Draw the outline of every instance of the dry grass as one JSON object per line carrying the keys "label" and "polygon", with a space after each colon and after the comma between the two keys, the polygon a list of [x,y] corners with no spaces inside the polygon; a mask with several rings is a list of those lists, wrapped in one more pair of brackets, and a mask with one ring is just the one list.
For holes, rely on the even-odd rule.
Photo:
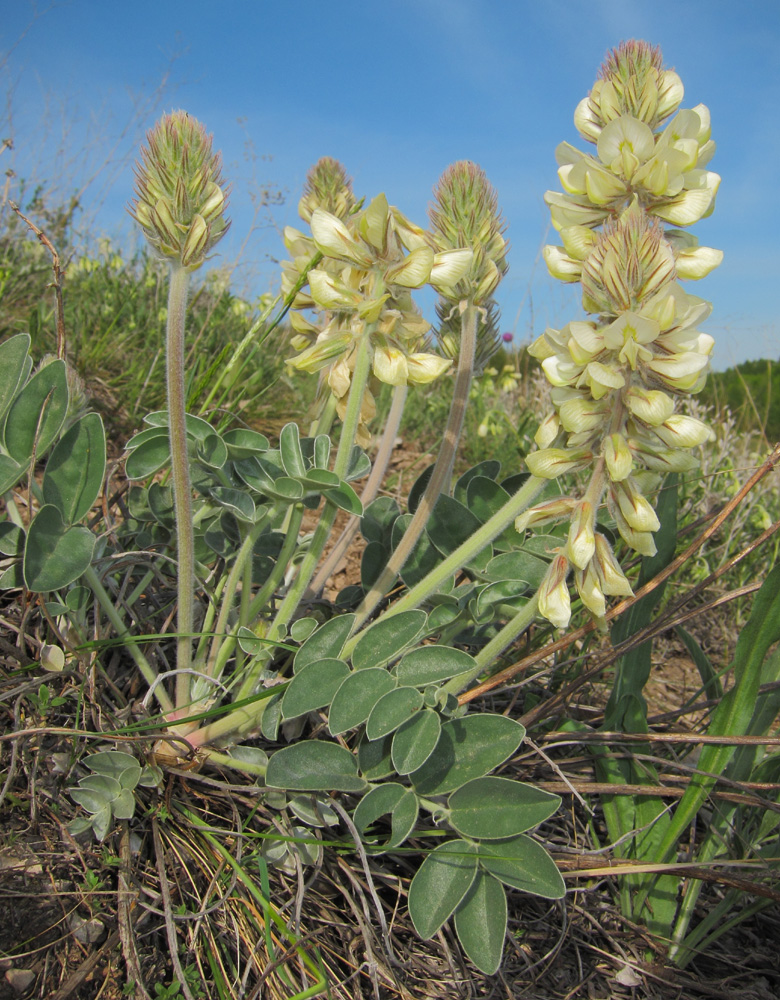
{"label": "dry grass", "polygon": [[[6,641],[0,697],[5,777],[2,806],[3,848],[0,857],[0,941],[6,970],[31,970],[35,983],[25,995],[66,1000],[119,1000],[129,978],[145,984],[129,995],[153,997],[176,976],[175,962],[192,969],[191,997],[289,998],[312,984],[313,976],[300,963],[300,948],[321,962],[332,998],[526,997],[535,999],[728,997],[732,1000],[770,1000],[780,988],[780,965],[774,940],[780,924],[780,892],[752,869],[680,870],[680,876],[708,879],[700,906],[704,913],[735,880],[745,889],[745,904],[769,893],[771,907],[746,923],[683,973],[664,966],[662,946],[623,918],[615,902],[616,860],[594,837],[604,838],[591,755],[557,728],[564,718],[577,716],[597,728],[607,679],[600,673],[568,699],[557,716],[532,732],[534,742],[507,765],[506,773],[564,794],[565,807],[539,832],[565,872],[570,891],[561,905],[510,892],[510,930],[501,974],[487,978],[468,966],[447,927],[432,942],[420,942],[410,925],[404,904],[415,857],[359,857],[342,823],[319,865],[291,872],[264,871],[259,850],[262,835],[287,823],[284,813],[268,808],[257,788],[211,769],[203,773],[170,771],[161,792],[145,790],[135,820],[120,824],[104,845],[72,841],[65,827],[77,810],[65,791],[74,783],[79,757],[96,741],[60,729],[73,726],[72,698],[82,698],[82,721],[112,727],[135,706],[132,672],[117,658],[106,677],[93,686],[75,670],[47,678],[51,695],[68,698],[62,707],[40,714],[40,674],[19,671],[30,660],[12,638],[22,623],[17,606],[5,608]],[[689,712],[670,711],[666,695],[657,701],[652,754],[664,764],[660,778],[670,801],[682,794],[705,707],[696,702]],[[542,667],[532,681],[491,692],[485,707],[518,715],[554,685],[556,674]],[[719,783],[715,795],[740,797],[777,810],[776,789],[731,788]],[[266,919],[269,901],[293,932],[298,947],[291,947]],[[609,652],[602,645],[577,667],[584,672]],[[0,978],[0,998],[22,996]],[[634,752],[628,740],[610,745],[615,754]],[[85,921],[94,929],[94,940],[83,941]]]}

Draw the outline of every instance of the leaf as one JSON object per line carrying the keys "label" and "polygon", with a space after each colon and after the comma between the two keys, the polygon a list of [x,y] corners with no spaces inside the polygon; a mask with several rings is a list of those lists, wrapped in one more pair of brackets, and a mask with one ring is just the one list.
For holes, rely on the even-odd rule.
{"label": "leaf", "polygon": [[360,499],[354,489],[347,482],[342,482],[337,488],[333,489],[324,490],[323,495],[327,500],[333,503],[339,508],[355,516],[362,516],[363,512],[363,508]]}
{"label": "leaf", "polygon": [[329,712],[329,728],[332,735],[337,736],[364,723],[368,718],[374,706],[382,697],[396,686],[395,678],[383,668],[370,668],[350,674],[343,682],[334,695]]}
{"label": "leaf", "polygon": [[555,550],[560,547],[562,540],[561,536],[553,534],[528,534],[522,544],[523,551],[537,556],[548,562],[549,562]]}
{"label": "leaf", "polygon": [[106,803],[92,816],[91,822],[94,834],[100,840],[105,839],[111,827],[112,819],[112,812],[110,804]]}
{"label": "leaf", "polygon": [[226,445],[220,436],[212,429],[210,434],[202,440],[198,440],[196,451],[196,455],[198,462],[210,469],[221,470],[227,462],[229,453]]}
{"label": "leaf", "polygon": [[112,799],[119,795],[122,790],[120,783],[113,775],[94,773],[81,778],[78,786],[82,790],[87,790],[95,793],[107,801]]}
{"label": "leaf", "polygon": [[0,454],[0,494],[5,493],[14,486],[27,470],[26,465],[22,465],[16,462],[7,455]]}
{"label": "leaf", "polygon": [[136,758],[124,751],[100,751],[92,754],[85,758],[84,764],[95,773],[111,776],[117,780],[122,788],[134,788],[140,778],[142,768]]}
{"label": "leaf", "polygon": [[408,896],[408,910],[417,933],[424,940],[431,938],[451,915],[470,889],[477,875],[477,850],[476,845],[457,839],[442,843],[427,856],[412,880]]}
{"label": "leaf", "polygon": [[21,563],[14,563],[5,570],[0,576],[0,590],[17,589],[24,587],[24,581],[22,571]]}
{"label": "leaf", "polygon": [[367,506],[362,517],[360,527],[361,533],[367,542],[377,542],[389,547],[392,534],[392,528],[400,513],[397,503],[392,497],[379,497]]}
{"label": "leaf", "polygon": [[282,699],[282,718],[292,719],[328,705],[345,679],[350,674],[349,668],[344,661],[334,658],[324,658],[309,664],[302,669],[296,672]]}
{"label": "leaf", "polygon": [[468,892],[455,911],[455,927],[460,943],[471,962],[487,975],[493,975],[500,967],[507,925],[507,906],[505,890],[500,882],[490,874],[480,870]]}
{"label": "leaf", "polygon": [[481,777],[496,768],[515,752],[525,736],[524,726],[504,716],[488,714],[479,714],[451,720],[442,726],[440,739],[435,749],[424,765],[409,776],[418,794],[425,795],[441,794],[453,791],[472,779]]}
{"label": "leaf", "polygon": [[158,482],[153,482],[149,485],[147,497],[150,509],[156,521],[166,529],[175,530],[175,517],[173,491],[170,486],[163,486]]}
{"label": "leaf", "polygon": [[[478,476],[469,481],[465,500],[456,492],[456,497],[462,501],[481,523],[485,523],[491,517],[510,499],[510,495],[492,479]],[[519,536],[515,532],[515,539],[519,541]]]}
{"label": "leaf", "polygon": [[290,637],[297,642],[304,642],[316,629],[320,623],[316,618],[310,617],[306,617],[295,620],[290,626]]}
{"label": "leaf", "polygon": [[357,748],[357,756],[360,773],[369,781],[376,782],[395,773],[391,757],[392,734],[375,741],[371,741],[363,733]]}
{"label": "leaf", "polygon": [[270,741],[276,741],[281,720],[281,703],[283,695],[283,691],[278,691],[273,693],[268,700],[260,722],[260,731],[265,738]]}
{"label": "leaf", "polygon": [[226,487],[213,487],[210,491],[211,496],[217,504],[229,510],[236,518],[246,523],[252,523],[256,516],[256,510],[254,502],[248,494],[237,489]]}
{"label": "leaf", "polygon": [[[391,782],[374,787],[362,799],[353,813],[353,820],[362,840],[373,845],[379,843],[384,850],[396,848],[404,842],[413,830],[418,816],[418,805],[416,796],[407,788],[399,784]],[[389,837],[383,842],[365,836],[366,830],[381,817],[387,814],[391,817],[391,831]]]}
{"label": "leaf", "polygon": [[331,791],[358,792],[365,788],[366,782],[358,775],[356,759],[350,751],[338,744],[310,739],[279,749],[270,759],[266,775],[266,783],[268,787],[300,791]]}
{"label": "leaf", "polygon": [[0,523],[0,553],[7,556],[17,557],[22,555],[26,538],[25,531],[17,525],[9,521],[4,521]]}
{"label": "leaf", "polygon": [[129,453],[144,445],[149,441],[162,437],[169,441],[169,433],[166,425],[161,427],[153,426],[145,429],[135,434],[125,445],[125,450]]}
{"label": "leaf", "polygon": [[350,452],[347,471],[343,478],[349,482],[360,479],[368,475],[372,468],[371,461],[362,448],[354,444]]}
{"label": "leaf", "polygon": [[262,434],[248,428],[236,428],[223,433],[222,438],[228,448],[229,458],[234,459],[246,458],[256,454],[260,454],[268,450],[270,446],[268,439]]}
{"label": "leaf", "polygon": [[112,812],[116,818],[129,820],[133,817],[135,809],[135,798],[131,789],[125,788],[120,793],[111,803]]}
{"label": "leaf", "polygon": [[270,495],[274,488],[274,479],[261,464],[256,456],[251,456],[243,459],[236,459],[233,463],[233,468],[247,486],[259,493]]}
{"label": "leaf", "polygon": [[72,524],[82,519],[89,511],[100,493],[106,468],[106,451],[105,434],[101,417],[96,413],[88,413],[78,420],[57,443],[47,462],[42,484],[44,503],[57,507],[66,523]]}
{"label": "leaf", "polygon": [[283,476],[279,476],[268,490],[270,496],[286,501],[295,501],[299,500],[303,497],[304,491],[303,486],[298,480]]}
{"label": "leaf", "polygon": [[3,417],[8,409],[26,375],[31,339],[28,333],[19,333],[5,340],[0,346],[0,426]]}
{"label": "leaf", "polygon": [[448,821],[452,827],[465,836],[492,840],[513,836],[535,827],[557,811],[561,803],[560,797],[529,784],[497,776],[487,776],[472,780],[453,792],[448,801],[449,814]]}
{"label": "leaf", "polygon": [[329,489],[337,489],[341,484],[341,482],[336,474],[326,469],[313,468],[308,470],[304,475],[297,477],[306,489],[311,489],[322,491]]}
{"label": "leaf", "polygon": [[499,580],[480,589],[476,601],[476,606],[474,610],[475,617],[479,619],[493,612],[496,607],[500,607],[510,604],[518,610],[522,604],[526,603],[529,598],[523,599],[529,589],[528,585],[522,580]]}
{"label": "leaf", "polygon": [[301,448],[298,425],[293,422],[285,424],[280,434],[279,447],[282,465],[288,476],[293,477],[305,476],[306,466]]}
{"label": "leaf", "polygon": [[433,473],[434,465],[431,464],[420,474],[412,486],[410,490],[407,502],[407,508],[410,514],[415,513],[423,497]]}
{"label": "leaf", "polygon": [[42,507],[30,525],[24,554],[23,569],[25,584],[32,592],[43,593],[60,589],[77,580],[90,565],[96,538],[85,526],[66,526],[59,511],[55,506],[47,504]]}
{"label": "leaf", "polygon": [[[406,586],[410,588],[414,586],[419,582],[442,561],[442,556],[439,551],[431,541],[427,534],[423,534],[413,548],[401,571],[401,577]],[[411,521],[410,515],[403,515],[397,519],[393,527],[393,549],[399,543],[405,529]]]}
{"label": "leaf", "polygon": [[76,787],[69,790],[70,797],[88,812],[95,813],[104,808],[111,798],[102,791],[93,789],[86,787]]}
{"label": "leaf", "polygon": [[[214,429],[208,421],[189,412],[185,416],[186,435],[196,441],[203,442],[211,435],[215,433]],[[167,432],[169,425],[169,415],[167,410],[152,411],[144,417],[144,422],[152,427],[164,428]]]}
{"label": "leaf", "polygon": [[337,825],[340,819],[339,815],[326,799],[321,796],[313,795],[300,795],[289,798],[288,807],[299,820],[311,827],[320,828]]}
{"label": "leaf", "polygon": [[27,383],[16,396],[9,409],[6,421],[4,435],[6,449],[11,458],[22,464],[29,462],[34,450],[38,457],[42,457],[59,431],[65,418],[69,399],[65,363],[58,359],[42,367]]}
{"label": "leaf", "polygon": [[338,658],[342,651],[353,626],[356,616],[351,613],[339,615],[325,622],[307,639],[297,652],[294,661],[294,671],[297,672],[310,663],[323,658]]}
{"label": "leaf", "polygon": [[167,429],[158,429],[130,452],[125,464],[125,471],[127,478],[133,480],[146,478],[158,471],[170,461],[170,443]]}
{"label": "leaf", "polygon": [[440,736],[441,722],[439,715],[428,707],[407,719],[395,732],[392,745],[392,762],[398,774],[406,775],[422,766],[429,757],[435,748]]}
{"label": "leaf", "polygon": [[[437,500],[432,514],[426,527],[427,535],[442,555],[449,555],[472,537],[481,526],[480,521],[465,506],[446,494],[442,494]],[[493,554],[489,546],[472,559],[469,565],[477,565],[483,569]]]}
{"label": "leaf", "polygon": [[456,482],[452,495],[461,503],[466,504],[467,497],[472,488],[473,481],[478,480],[493,483],[500,473],[501,465],[499,461],[489,459],[481,462],[464,473]]}
{"label": "leaf", "polygon": [[361,670],[366,668],[383,666],[391,662],[405,649],[418,640],[425,631],[427,620],[425,612],[418,610],[410,610],[376,622],[363,632],[355,646],[351,658],[354,669]]}
{"label": "leaf", "polygon": [[322,470],[328,470],[331,448],[331,442],[328,434],[319,434],[314,438],[312,446],[312,457],[315,468]]}
{"label": "leaf", "polygon": [[423,696],[418,690],[412,687],[398,687],[382,696],[371,711],[366,724],[366,734],[370,740],[375,740],[387,735],[396,729],[419,709],[423,703]]}
{"label": "leaf", "polygon": [[476,663],[473,657],[461,650],[452,647],[435,645],[420,646],[406,654],[400,661],[395,670],[399,683],[414,686],[422,686],[443,681],[475,669]]}
{"label": "leaf", "polygon": [[388,561],[389,552],[386,546],[380,542],[373,541],[366,543],[361,559],[361,586],[365,592],[370,589],[379,578]]}
{"label": "leaf", "polygon": [[521,581],[534,589],[538,588],[548,569],[548,564],[530,553],[519,551],[513,551],[499,554],[490,560],[484,572],[485,578],[490,581]]}
{"label": "leaf", "polygon": [[555,899],[562,898],[565,894],[565,886],[560,873],[551,857],[543,847],[524,833],[518,836],[498,841],[492,841],[479,844],[479,861],[485,869],[505,884],[545,898]]}
{"label": "leaf", "polygon": [[236,760],[241,762],[260,767],[267,767],[269,757],[263,749],[258,747],[238,744],[230,747],[230,756]]}

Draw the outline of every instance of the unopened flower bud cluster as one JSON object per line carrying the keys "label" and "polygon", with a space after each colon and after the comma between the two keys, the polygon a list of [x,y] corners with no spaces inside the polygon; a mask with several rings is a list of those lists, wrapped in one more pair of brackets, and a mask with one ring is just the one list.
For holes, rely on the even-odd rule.
{"label": "unopened flower bud cluster", "polygon": [[[393,385],[417,385],[431,382],[445,372],[453,361],[424,350],[430,327],[412,300],[412,291],[428,284],[455,304],[477,291],[488,298],[505,269],[503,237],[485,229],[483,216],[474,214],[474,240],[463,239],[455,219],[446,234],[434,225],[430,233],[416,226],[380,194],[364,207],[356,203],[344,167],[327,157],[313,167],[299,209],[301,217],[309,223],[311,235],[289,227],[285,231],[285,243],[293,259],[283,266],[282,292],[288,294],[306,280],[294,299],[290,322],[294,331],[293,346],[300,352],[287,363],[294,370],[323,373],[337,401],[337,413],[344,415],[359,345],[367,337],[374,380]],[[370,383],[363,396],[358,443],[369,441],[367,426],[376,409]],[[482,190],[480,171],[460,169],[472,187]],[[440,224],[451,217],[451,211],[437,199]],[[458,185],[443,178],[439,190],[451,193]],[[315,253],[323,255],[317,266],[306,272]],[[491,245],[483,251],[483,240]]]}
{"label": "unopened flower bud cluster", "polygon": [[159,256],[192,271],[198,268],[229,227],[229,222],[225,219],[226,195],[221,174],[221,157],[212,151],[212,137],[207,134],[203,125],[183,111],[177,111],[163,117],[147,135],[147,146],[142,149],[142,162],[136,166],[136,197],[130,211],[141,227],[147,239]]}
{"label": "unopened flower bud cluster", "polygon": [[483,170],[471,161],[458,161],[444,172],[434,192],[435,199],[429,210],[431,242],[436,249],[443,250],[465,247],[473,250],[472,264],[468,272],[455,286],[440,289],[440,297],[436,307],[438,320],[436,334],[440,353],[456,361],[460,354],[461,318],[469,303],[477,307],[477,332],[473,368],[474,375],[481,374],[500,345],[500,314],[493,296],[508,268],[506,257],[508,248],[496,193]]}
{"label": "unopened flower bud cluster", "polygon": [[658,518],[645,493],[658,482],[658,473],[689,470],[698,462],[690,450],[712,438],[710,429],[700,421],[676,412],[678,400],[704,387],[713,340],[696,326],[710,314],[710,304],[686,292],[677,280],[703,277],[721,262],[722,252],[699,246],[696,238],[679,229],[664,230],[663,222],[687,227],[712,212],[720,177],[705,168],[714,152],[707,109],[679,110],[684,88],[677,74],[663,68],[660,52],[641,42],[628,42],[610,54],[592,91],[576,110],[575,123],[582,136],[597,146],[597,156],[590,156],[565,143],[556,150],[563,192],[547,192],[546,199],[563,245],[544,248],[549,271],[560,280],[581,283],[583,308],[594,318],[570,322],[560,330],[548,329],[530,348],[551,384],[554,410],[541,424],[535,439],[540,449],[527,457],[532,474],[552,479],[569,472],[592,471],[586,490],[576,497],[561,497],[527,511],[516,523],[520,531],[533,524],[569,520],[568,541],[553,561],[539,595],[539,612],[559,628],[568,624],[571,611],[567,576],[571,570],[582,603],[599,619],[606,613],[606,597],[632,594],[605,536],[596,530],[597,513],[605,493],[609,511],[624,542],[643,555],[654,555]]}

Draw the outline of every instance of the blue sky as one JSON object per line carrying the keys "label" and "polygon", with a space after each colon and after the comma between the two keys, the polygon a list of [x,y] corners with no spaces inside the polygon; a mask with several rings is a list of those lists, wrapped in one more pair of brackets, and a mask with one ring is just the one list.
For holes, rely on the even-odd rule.
{"label": "blue sky", "polygon": [[[777,287],[780,280],[778,169],[780,154],[780,0],[686,0],[383,0],[219,0],[128,0],[122,3],[101,0],[7,1],[0,24],[0,69],[5,100],[0,117],[0,137],[13,136],[15,148],[0,164],[23,177],[48,180],[66,190],[85,185],[84,203],[95,231],[106,231],[126,247],[135,237],[123,211],[132,189],[131,164],[139,138],[162,110],[183,107],[204,122],[223,152],[226,176],[232,181],[232,229],[221,258],[230,262],[246,241],[237,283],[250,294],[266,291],[274,282],[273,258],[284,258],[280,229],[297,223],[297,202],[308,167],[323,154],[343,161],[360,196],[382,192],[413,220],[424,224],[432,187],[448,163],[469,158],[482,165],[498,192],[511,243],[510,270],[498,292],[505,330],[513,330],[519,341],[582,315],[575,293],[549,278],[539,256],[543,243],[552,241],[543,191],[558,187],[553,150],[563,139],[587,148],[571,124],[574,107],[589,91],[606,51],[632,36],[658,45],[686,84],[684,106],[709,105],[718,150],[710,168],[723,176],[714,215],[692,228],[702,243],[725,250],[722,267],[689,289],[713,301],[714,312],[703,328],[716,338],[716,368],[751,358],[780,357]],[[286,200],[252,231],[252,192],[266,182],[285,192]],[[108,157],[114,166],[98,170]],[[256,159],[247,158],[247,141]]]}

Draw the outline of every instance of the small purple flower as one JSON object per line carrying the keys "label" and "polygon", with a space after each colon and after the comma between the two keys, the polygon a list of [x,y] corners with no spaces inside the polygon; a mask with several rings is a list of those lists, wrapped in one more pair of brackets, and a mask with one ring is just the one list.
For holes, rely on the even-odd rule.
{"label": "small purple flower", "polygon": [[504,332],[502,335],[502,339],[504,343],[511,343],[513,339],[513,334],[510,332]]}

